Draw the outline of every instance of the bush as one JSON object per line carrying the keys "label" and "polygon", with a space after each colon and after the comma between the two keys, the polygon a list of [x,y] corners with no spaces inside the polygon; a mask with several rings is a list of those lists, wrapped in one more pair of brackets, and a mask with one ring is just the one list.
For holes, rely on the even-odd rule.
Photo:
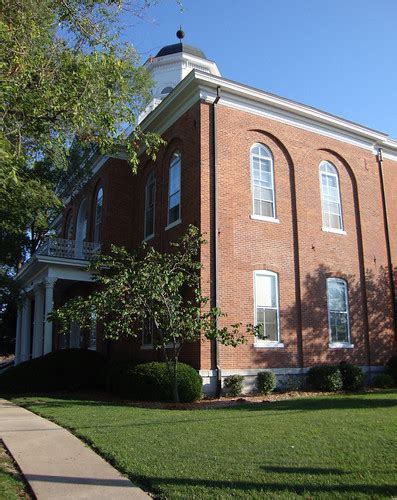
{"label": "bush", "polygon": [[[166,362],[152,362],[136,365],[131,371],[131,386],[132,394],[139,399],[154,401],[173,401],[172,395],[171,376]],[[196,370],[189,365],[182,363],[178,363],[177,368],[177,381],[179,396],[181,402],[192,402],[200,399],[202,392],[202,379]]]}
{"label": "bush", "polygon": [[44,356],[27,361],[9,369],[0,375],[0,392],[10,394],[40,392],[65,391],[82,391],[101,390],[105,389],[106,367],[106,360],[104,356],[95,351],[80,349],[66,349],[52,352]]}
{"label": "bush", "polygon": [[240,375],[231,375],[224,378],[224,386],[225,392],[229,395],[234,397],[239,396],[242,392],[244,377]]}
{"label": "bush", "polygon": [[394,384],[397,384],[397,355],[394,356],[393,355],[387,363],[387,366],[386,373],[390,375],[393,379],[394,380]]}
{"label": "bush", "polygon": [[342,389],[343,385],[342,376],[339,367],[333,366],[321,366],[310,368],[308,373],[307,378],[308,385],[312,388],[316,390],[330,392],[334,392]]}
{"label": "bush", "polygon": [[271,371],[264,371],[258,373],[256,382],[258,391],[261,394],[268,394],[272,392],[276,387],[277,381],[275,374]]}
{"label": "bush", "polygon": [[359,366],[343,362],[339,364],[339,369],[341,373],[343,385],[343,389],[347,391],[354,391],[359,389],[363,387],[364,383],[364,374]]}
{"label": "bush", "polygon": [[114,362],[109,365],[107,373],[106,387],[107,391],[113,394],[118,394],[124,396],[129,396],[133,395],[134,380],[133,379],[133,371],[137,363],[129,361],[130,362]]}
{"label": "bush", "polygon": [[394,384],[394,380],[392,376],[386,373],[381,373],[376,375],[373,379],[372,383],[374,387],[381,388],[389,388],[393,386]]}

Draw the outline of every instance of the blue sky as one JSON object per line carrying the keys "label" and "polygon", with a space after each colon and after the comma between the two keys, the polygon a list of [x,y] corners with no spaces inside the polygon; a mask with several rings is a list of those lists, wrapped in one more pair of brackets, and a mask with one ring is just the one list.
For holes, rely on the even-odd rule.
{"label": "blue sky", "polygon": [[181,23],[186,34],[185,42],[201,48],[209,59],[216,61],[223,76],[323,110],[386,133],[397,140],[397,0],[183,0],[183,12],[178,6],[176,0],[162,0],[159,5],[150,9],[141,20],[131,19],[125,35],[134,44],[144,61],[150,54],[154,55],[162,46],[177,42],[175,33]]}

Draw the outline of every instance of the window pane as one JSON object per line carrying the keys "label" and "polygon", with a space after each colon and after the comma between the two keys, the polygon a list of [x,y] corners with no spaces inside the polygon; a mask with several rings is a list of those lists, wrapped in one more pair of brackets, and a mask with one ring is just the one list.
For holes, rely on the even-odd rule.
{"label": "window pane", "polygon": [[170,195],[174,193],[180,189],[180,173],[179,164],[176,165],[170,169],[170,187],[169,191]]}
{"label": "window pane", "polygon": [[169,224],[178,220],[179,218],[179,204],[174,207],[169,209]]}
{"label": "window pane", "polygon": [[274,194],[273,171],[273,162],[270,152],[263,146],[259,145],[255,145],[251,148],[252,184],[253,206],[254,214],[262,216],[274,217]]}
{"label": "window pane", "polygon": [[259,308],[259,306],[264,307],[264,306],[271,307],[276,307],[276,295],[275,276],[263,275],[258,274],[256,277],[256,303]]}
{"label": "window pane", "polygon": [[345,283],[333,280],[329,280],[328,283],[329,305],[331,311],[340,311],[347,312],[346,290]]}
{"label": "window pane", "polygon": [[278,339],[277,316],[277,310],[275,309],[266,309],[265,316],[265,335],[267,336],[267,340],[273,341],[277,341]]}
{"label": "window pane", "polygon": [[331,312],[330,316],[331,326],[331,338],[332,342],[342,342],[346,343],[349,342],[348,327],[348,321],[347,314],[343,313]]}
{"label": "window pane", "polygon": [[260,202],[261,209],[260,210],[260,215],[268,217],[273,217],[273,204],[265,201],[261,201],[263,202]]}
{"label": "window pane", "polygon": [[321,185],[322,207],[323,223],[324,227],[334,229],[343,229],[340,197],[339,184],[336,168],[327,162],[323,162],[320,166],[321,176]]}

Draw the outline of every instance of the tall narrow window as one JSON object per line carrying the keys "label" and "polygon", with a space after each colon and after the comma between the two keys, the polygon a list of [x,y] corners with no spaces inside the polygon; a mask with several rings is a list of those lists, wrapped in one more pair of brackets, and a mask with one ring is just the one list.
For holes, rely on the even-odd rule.
{"label": "tall narrow window", "polygon": [[343,230],[343,225],[340,193],[338,173],[334,165],[327,161],[323,161],[320,165],[320,179],[321,189],[322,211],[323,227],[326,229]]}
{"label": "tall narrow window", "polygon": [[277,274],[269,271],[254,271],[255,303],[255,325],[259,327],[259,335],[257,339],[258,343],[274,343],[279,342],[279,316],[278,293],[278,278]]}
{"label": "tall narrow window", "polygon": [[71,211],[68,214],[65,227],[65,238],[68,239],[72,239],[73,237],[73,232],[74,228],[73,221],[73,215]]}
{"label": "tall narrow window", "polygon": [[328,320],[329,324],[330,340],[331,344],[350,344],[350,331],[348,305],[348,297],[347,284],[343,279],[335,278],[328,278],[327,283]]}
{"label": "tall narrow window", "polygon": [[168,225],[180,220],[180,205],[181,183],[181,156],[179,152],[175,152],[172,157],[170,165],[169,176],[169,184],[168,207]]}
{"label": "tall narrow window", "polygon": [[154,172],[151,172],[147,179],[145,190],[145,205],[144,228],[144,237],[145,239],[149,238],[154,235],[155,211],[155,191],[156,187],[155,176]]}
{"label": "tall narrow window", "polygon": [[102,234],[102,230],[103,208],[103,190],[104,189],[100,188],[97,193],[96,200],[95,211],[95,215],[94,238],[94,242],[101,242]]}
{"label": "tall narrow window", "polygon": [[275,203],[273,158],[269,149],[260,144],[254,144],[251,148],[250,152],[251,166],[252,198],[253,196],[253,216],[275,218]]}

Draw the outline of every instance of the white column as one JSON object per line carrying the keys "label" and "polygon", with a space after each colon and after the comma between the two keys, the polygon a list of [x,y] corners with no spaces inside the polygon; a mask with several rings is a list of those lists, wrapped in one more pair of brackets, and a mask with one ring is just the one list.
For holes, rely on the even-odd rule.
{"label": "white column", "polygon": [[31,339],[31,302],[30,298],[27,294],[23,301],[22,311],[21,332],[21,343],[20,362],[26,361],[30,359]]}
{"label": "white column", "polygon": [[34,322],[33,338],[33,342],[32,357],[35,358],[43,355],[43,347],[44,307],[44,292],[43,288],[41,284],[37,284],[34,289],[35,295]]}
{"label": "white column", "polygon": [[48,314],[52,312],[53,306],[54,287],[57,280],[56,278],[46,278],[44,281],[45,289],[45,293],[44,332],[44,354],[52,352],[53,346],[52,338],[53,332],[53,326],[52,322],[48,318]]}
{"label": "white column", "polygon": [[17,314],[16,334],[15,349],[15,365],[20,363],[21,359],[20,360],[21,354],[21,339],[22,317],[22,307],[18,305]]}

